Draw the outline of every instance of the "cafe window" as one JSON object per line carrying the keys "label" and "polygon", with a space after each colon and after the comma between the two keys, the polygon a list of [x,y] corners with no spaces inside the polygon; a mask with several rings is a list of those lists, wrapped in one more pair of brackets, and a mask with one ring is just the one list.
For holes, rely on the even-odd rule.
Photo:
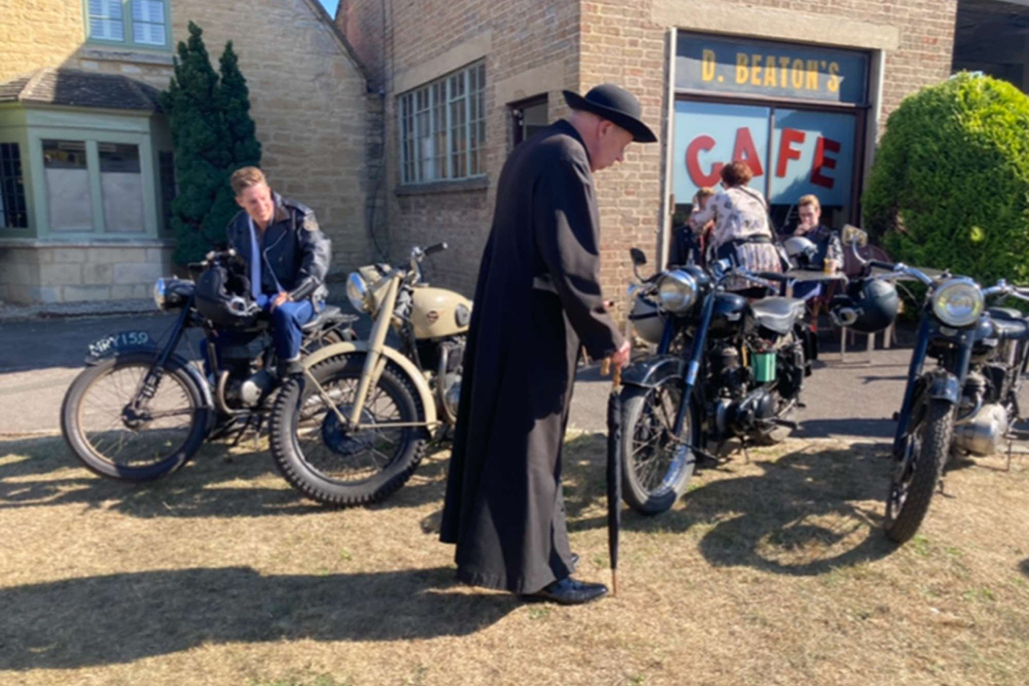
{"label": "cafe window", "polygon": [[28,221],[20,149],[18,143],[0,143],[0,228],[28,228]]}
{"label": "cafe window", "polygon": [[426,85],[398,96],[399,156],[402,183],[411,184],[460,179],[479,176],[485,173],[485,64],[479,63],[460,70]]}
{"label": "cafe window", "polygon": [[686,220],[694,194],[701,187],[719,188],[721,167],[733,160],[745,160],[755,175],[749,185],[768,198],[772,220],[779,231],[789,231],[796,222],[796,204],[802,195],[815,194],[822,206],[822,223],[837,228],[856,220],[862,160],[864,122],[868,101],[868,57],[866,53],[760,41],[738,41],[696,34],[679,34],[677,51],[673,186],[677,223]]}

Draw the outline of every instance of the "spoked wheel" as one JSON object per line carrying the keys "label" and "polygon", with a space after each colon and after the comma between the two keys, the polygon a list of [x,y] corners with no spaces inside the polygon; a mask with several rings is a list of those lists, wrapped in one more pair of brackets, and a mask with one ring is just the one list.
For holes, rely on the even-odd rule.
{"label": "spoked wheel", "polygon": [[180,364],[170,359],[155,387],[144,392],[144,382],[156,358],[152,352],[118,356],[86,369],[73,382],[65,396],[61,414],[62,433],[71,450],[89,469],[103,476],[119,479],[137,481],[154,479],[177,470],[194,454],[204,439],[208,411],[203,406],[203,396],[190,375]]}
{"label": "spoked wheel", "polygon": [[[329,402],[304,375],[295,377],[282,387],[272,413],[270,436],[272,454],[279,469],[288,482],[305,495],[319,502],[334,505],[355,505],[383,500],[406,483],[422,458],[426,436],[424,428],[409,425],[418,422],[421,412],[411,381],[395,366],[387,364],[374,387],[369,390],[359,421],[363,425],[383,424],[388,426],[351,429],[349,419],[352,413],[364,364],[364,354],[335,356],[319,363],[309,370],[321,386]],[[388,427],[392,422],[409,426]]]}
{"label": "spoked wheel", "polygon": [[949,453],[954,422],[954,406],[947,401],[930,398],[926,395],[915,407],[911,423],[914,427],[906,455],[897,464],[893,472],[886,505],[884,528],[887,537],[898,543],[904,543],[915,534],[925,517],[933,494],[937,486]]}
{"label": "spoked wheel", "polygon": [[652,388],[628,387],[623,392],[622,442],[623,458],[622,484],[624,500],[635,510],[644,514],[651,515],[669,510],[685,489],[694,471],[696,459],[691,448],[696,445],[697,413],[693,403],[687,411],[679,441],[672,435],[682,397],[683,385],[679,377],[670,377]]}

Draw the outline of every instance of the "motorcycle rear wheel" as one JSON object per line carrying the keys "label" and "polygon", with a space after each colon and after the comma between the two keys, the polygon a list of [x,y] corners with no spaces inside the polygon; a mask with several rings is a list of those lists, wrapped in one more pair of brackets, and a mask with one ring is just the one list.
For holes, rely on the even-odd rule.
{"label": "motorcycle rear wheel", "polygon": [[[340,423],[336,415],[305,376],[296,376],[281,387],[272,412],[269,435],[271,450],[277,468],[289,483],[307,497],[326,505],[351,506],[382,501],[404,485],[416,469],[424,454],[425,430],[420,427],[364,429],[354,433]],[[399,368],[387,363],[375,387],[369,389],[361,421],[416,423],[422,413],[413,384]],[[364,366],[364,354],[333,356],[315,365],[309,372],[316,378],[342,415],[348,418]]]}
{"label": "motorcycle rear wheel", "polygon": [[886,536],[897,543],[903,543],[913,537],[923,521],[949,455],[952,436],[955,410],[954,405],[944,400],[927,398],[922,401],[921,410],[914,419],[916,423],[911,439],[914,443],[910,458],[898,463],[892,475],[886,505],[886,514],[883,525]]}
{"label": "motorcycle rear wheel", "polygon": [[654,515],[668,510],[685,491],[694,470],[696,457],[691,448],[696,445],[699,416],[694,402],[687,411],[680,441],[671,436],[682,395],[682,379],[671,376],[651,388],[628,386],[623,390],[622,401],[622,486],[623,498],[628,505],[641,514]]}
{"label": "motorcycle rear wheel", "polygon": [[174,358],[168,361],[153,398],[147,401],[139,413],[133,413],[129,406],[155,360],[155,353],[129,353],[108,359],[81,372],[66,392],[61,411],[62,434],[71,451],[87,468],[104,477],[130,481],[153,480],[177,471],[193,456],[205,438],[207,419],[202,393],[189,373]]}

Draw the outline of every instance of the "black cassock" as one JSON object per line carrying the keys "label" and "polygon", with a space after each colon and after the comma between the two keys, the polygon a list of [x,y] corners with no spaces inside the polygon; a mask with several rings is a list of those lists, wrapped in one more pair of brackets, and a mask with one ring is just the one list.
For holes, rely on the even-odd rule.
{"label": "black cassock", "polygon": [[561,486],[561,452],[580,344],[597,360],[616,352],[624,341],[605,309],[599,283],[599,226],[595,191],[587,152],[577,132],[567,121],[559,121],[517,147],[506,162],[499,179],[494,219],[480,267],[464,364],[460,402],[442,521],[441,541],[455,543],[459,579],[472,584],[528,594],[570,574],[570,556]]}

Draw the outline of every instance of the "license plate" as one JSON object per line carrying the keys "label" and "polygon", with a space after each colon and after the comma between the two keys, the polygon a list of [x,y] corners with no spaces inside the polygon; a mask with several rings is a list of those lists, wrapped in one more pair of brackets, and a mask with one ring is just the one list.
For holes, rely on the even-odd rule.
{"label": "license plate", "polygon": [[104,337],[96,341],[88,346],[89,356],[93,358],[105,357],[124,349],[146,347],[150,346],[152,342],[150,335],[145,331],[126,331]]}

